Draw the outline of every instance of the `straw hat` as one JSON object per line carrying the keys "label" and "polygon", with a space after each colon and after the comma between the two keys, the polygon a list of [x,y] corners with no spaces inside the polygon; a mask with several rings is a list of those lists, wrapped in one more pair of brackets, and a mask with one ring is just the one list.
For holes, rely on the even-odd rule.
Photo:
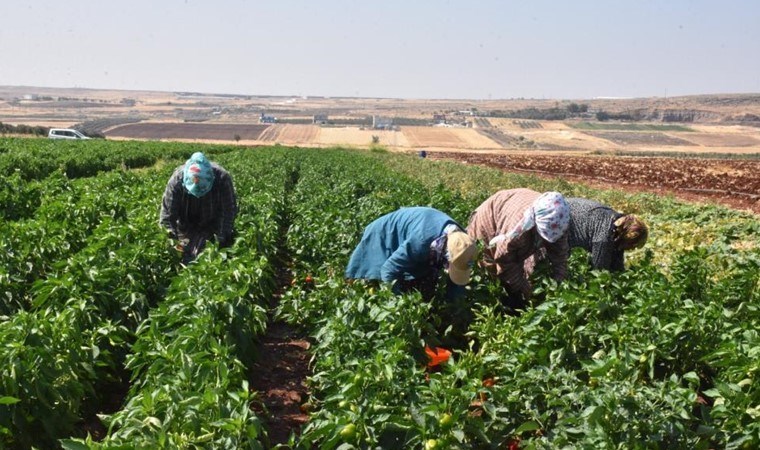
{"label": "straw hat", "polygon": [[461,231],[455,231],[448,234],[447,241],[447,248],[449,260],[448,274],[452,282],[458,285],[465,285],[469,282],[471,274],[471,262],[475,259],[477,252],[477,248],[475,240],[465,233]]}

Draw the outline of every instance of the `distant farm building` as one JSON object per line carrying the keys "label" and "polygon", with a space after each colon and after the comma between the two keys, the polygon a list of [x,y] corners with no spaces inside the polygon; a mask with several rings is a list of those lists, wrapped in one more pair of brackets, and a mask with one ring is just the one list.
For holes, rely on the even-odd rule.
{"label": "distant farm building", "polygon": [[272,124],[277,122],[277,118],[275,116],[267,115],[266,114],[262,112],[259,121],[259,123],[265,123]]}
{"label": "distant farm building", "polygon": [[313,116],[313,124],[326,125],[328,122],[328,115],[326,114],[317,114]]}
{"label": "distant farm building", "polygon": [[373,129],[381,129],[385,130],[393,128],[393,118],[387,117],[377,116],[373,116],[372,125]]}

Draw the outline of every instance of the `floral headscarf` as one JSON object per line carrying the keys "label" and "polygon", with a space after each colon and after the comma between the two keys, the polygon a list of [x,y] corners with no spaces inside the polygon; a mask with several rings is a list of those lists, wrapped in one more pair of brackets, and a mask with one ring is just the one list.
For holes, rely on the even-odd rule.
{"label": "floral headscarf", "polygon": [[211,164],[202,152],[195,152],[187,161],[184,168],[183,177],[183,185],[190,194],[196,197],[201,197],[208,193],[213,186],[214,180],[214,173]]}
{"label": "floral headscarf", "polygon": [[547,241],[551,243],[557,242],[565,233],[569,226],[569,207],[562,194],[555,192],[546,192],[536,199],[530,207],[524,212],[522,221],[507,234],[507,238],[512,239],[518,237],[535,226],[540,236]]}

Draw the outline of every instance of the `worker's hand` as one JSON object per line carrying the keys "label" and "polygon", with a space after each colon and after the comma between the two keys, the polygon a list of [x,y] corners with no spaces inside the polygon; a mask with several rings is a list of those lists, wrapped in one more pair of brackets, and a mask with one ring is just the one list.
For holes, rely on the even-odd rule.
{"label": "worker's hand", "polygon": [[392,280],[392,281],[384,283],[385,284],[389,286],[391,291],[396,295],[400,295],[403,292],[402,287],[402,280]]}
{"label": "worker's hand", "polygon": [[189,243],[189,239],[183,238],[185,239],[178,239],[176,243],[175,248],[177,251],[184,252],[186,248]]}
{"label": "worker's hand", "polygon": [[177,239],[177,234],[175,230],[171,229],[165,228],[167,235],[170,239],[175,240]]}

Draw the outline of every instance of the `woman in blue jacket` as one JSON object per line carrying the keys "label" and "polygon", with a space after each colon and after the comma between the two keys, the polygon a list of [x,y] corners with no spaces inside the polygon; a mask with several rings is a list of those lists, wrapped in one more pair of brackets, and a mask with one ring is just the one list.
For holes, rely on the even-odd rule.
{"label": "woman in blue jacket", "polygon": [[398,293],[414,289],[419,290],[426,301],[433,297],[441,269],[446,269],[450,280],[449,289],[449,297],[458,291],[455,286],[464,286],[469,282],[471,267],[477,253],[475,241],[464,232],[462,227],[446,214],[433,208],[425,207],[406,207],[385,215],[377,219],[367,226],[359,243],[352,255],[345,273],[348,279],[368,279],[394,283],[394,291]]}

